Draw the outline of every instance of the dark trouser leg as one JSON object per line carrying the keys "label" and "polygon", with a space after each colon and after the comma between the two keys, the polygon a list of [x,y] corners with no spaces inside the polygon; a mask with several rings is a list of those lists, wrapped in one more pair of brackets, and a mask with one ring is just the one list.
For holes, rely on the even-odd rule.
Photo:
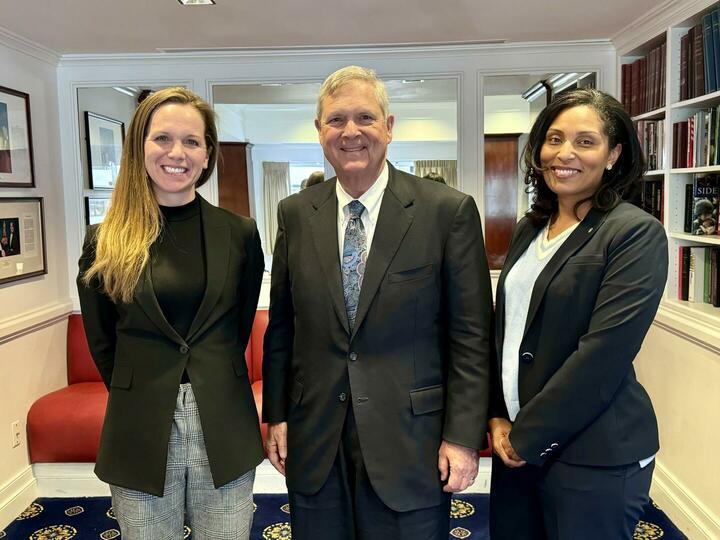
{"label": "dark trouser leg", "polygon": [[544,470],[529,464],[519,468],[507,468],[497,456],[493,454],[489,514],[490,536],[491,540],[545,540],[547,537],[544,530],[542,506],[539,497],[538,484]]}
{"label": "dark trouser leg", "polygon": [[449,528],[450,498],[449,493],[444,504],[435,507],[407,512],[396,512],[385,505],[372,488],[364,465],[353,413],[349,407],[337,457],[325,484],[318,493],[308,496],[289,492],[293,540],[447,540]]}
{"label": "dark trouser leg", "polygon": [[344,459],[340,450],[324,485],[318,492],[312,495],[303,495],[289,490],[292,536],[293,540],[354,540],[354,526],[348,492]]}
{"label": "dark trouser leg", "polygon": [[641,469],[637,463],[618,467],[587,467],[555,462],[550,467],[541,484],[543,508],[548,535],[551,540],[569,540],[581,537],[585,540],[632,540],[635,527],[649,498],[648,494],[654,466],[654,462]]}

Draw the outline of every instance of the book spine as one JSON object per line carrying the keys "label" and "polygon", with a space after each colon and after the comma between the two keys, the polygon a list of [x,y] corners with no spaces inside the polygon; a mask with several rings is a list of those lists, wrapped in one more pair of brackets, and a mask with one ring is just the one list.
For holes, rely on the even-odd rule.
{"label": "book spine", "polygon": [[678,291],[680,300],[687,301],[689,292],[688,286],[689,286],[690,256],[690,247],[686,246],[681,246],[679,249],[679,261],[680,265],[679,274],[679,284]]}
{"label": "book spine", "polygon": [[700,248],[703,249],[703,266],[702,270],[703,274],[703,303],[711,303],[710,287],[711,285],[711,247]]}
{"label": "book spine", "polygon": [[682,101],[689,99],[688,86],[688,68],[689,46],[689,33],[681,37],[681,50],[680,57],[681,61],[680,70],[680,89],[679,93],[681,102]]}
{"label": "book spine", "polygon": [[685,184],[685,202],[684,225],[684,232],[688,233],[692,233],[693,202],[694,202],[693,195],[693,184]]}
{"label": "book spine", "polygon": [[693,72],[694,76],[694,98],[703,95],[705,91],[704,49],[702,25],[699,24],[694,27],[694,44],[693,48],[694,60]]}
{"label": "book spine", "polygon": [[712,19],[711,14],[707,14],[702,18],[703,36],[703,41],[704,45],[703,49],[704,57],[704,61],[705,93],[711,93],[716,90],[715,83],[715,65],[713,56],[714,50],[712,28]]}

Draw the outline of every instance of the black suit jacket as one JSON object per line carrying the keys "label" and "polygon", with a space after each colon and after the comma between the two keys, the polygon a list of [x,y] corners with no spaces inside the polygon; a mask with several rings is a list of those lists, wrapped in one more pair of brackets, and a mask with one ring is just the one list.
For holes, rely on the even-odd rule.
{"label": "black suit jacket", "polygon": [[[99,478],[109,483],[161,496],[163,492],[169,436],[182,372],[187,370],[198,405],[214,486],[219,487],[237,478],[264,459],[257,414],[248,377],[244,353],[254,319],[264,265],[259,238],[254,221],[215,207],[201,199],[201,210],[207,265],[207,282],[205,294],[186,338],[179,336],[165,318],[154,294],[149,264],[145,268],[131,304],[115,304],[96,287],[85,287],[78,277],[78,288],[84,324],[92,356],[110,393],[95,471]],[[81,276],[94,260],[96,227],[90,227],[79,263]]]}
{"label": "black suit jacket", "polygon": [[492,296],[479,215],[472,198],[444,185],[400,172],[390,166],[388,186],[385,190],[364,277],[354,331],[350,332],[343,297],[338,245],[336,179],[313,186],[280,202],[278,213],[278,231],[273,260],[270,319],[265,337],[263,369],[265,422],[288,421],[287,488],[307,495],[316,492],[323,484],[335,459],[348,404],[343,395],[351,396],[363,458],[372,485],[385,504],[399,512],[441,504],[442,496],[438,470],[438,450],[442,439],[479,449],[484,442],[491,341]]}
{"label": "black suit jacket", "polygon": [[[665,286],[668,262],[667,241],[663,227],[656,219],[631,204],[624,202],[607,214],[592,210],[564,242],[538,277],[533,289],[519,354],[519,394],[521,409],[515,420],[510,437],[511,443],[520,456],[532,464],[539,465],[552,458],[569,463],[594,466],[625,465],[653,455],[659,448],[657,423],[650,399],[636,378],[633,363],[655,314]],[[535,226],[525,217],[516,227],[497,289],[496,345],[498,352],[491,402],[491,417],[507,417],[500,378],[504,330],[505,280],[508,273],[545,224]]]}

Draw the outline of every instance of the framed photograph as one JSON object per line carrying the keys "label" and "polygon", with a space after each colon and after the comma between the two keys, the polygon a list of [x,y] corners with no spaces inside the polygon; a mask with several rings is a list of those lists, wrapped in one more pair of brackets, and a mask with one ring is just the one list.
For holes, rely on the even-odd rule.
{"label": "framed photograph", "polygon": [[35,187],[34,174],[30,109],[29,94],[0,86],[0,187]]}
{"label": "framed photograph", "polygon": [[91,225],[100,223],[104,220],[111,203],[111,199],[108,197],[85,197],[85,210],[86,224]]}
{"label": "framed photograph", "polygon": [[47,273],[44,227],[43,199],[38,197],[30,198],[0,198],[0,284],[23,279]]}
{"label": "framed photograph", "polygon": [[89,175],[89,189],[113,189],[118,175],[124,137],[124,123],[120,121],[85,110],[86,141],[87,145],[87,159]]}

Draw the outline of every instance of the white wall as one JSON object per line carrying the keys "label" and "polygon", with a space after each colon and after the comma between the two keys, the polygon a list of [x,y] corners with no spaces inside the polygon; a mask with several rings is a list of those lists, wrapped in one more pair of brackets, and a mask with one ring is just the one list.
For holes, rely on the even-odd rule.
{"label": "white wall", "polygon": [[[63,192],[63,178],[60,171],[60,133],[58,122],[56,59],[50,52],[30,45],[12,37],[0,34],[0,85],[28,93],[30,97],[36,188],[2,188],[2,197],[38,196],[44,198],[45,231],[48,275],[0,285],[0,302],[5,308],[0,316],[0,530],[35,498],[35,487],[29,463],[25,432],[27,412],[32,402],[40,396],[66,384],[65,337],[66,317],[71,308],[69,296],[68,252],[64,231],[65,218]],[[22,427],[22,442],[19,447],[10,448],[10,423],[20,419]]]}

